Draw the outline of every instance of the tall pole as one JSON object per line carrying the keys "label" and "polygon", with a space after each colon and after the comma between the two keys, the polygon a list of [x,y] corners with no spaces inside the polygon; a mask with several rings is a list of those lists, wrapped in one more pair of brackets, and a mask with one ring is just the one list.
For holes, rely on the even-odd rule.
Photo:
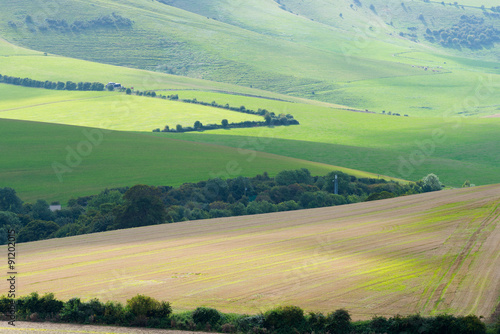
{"label": "tall pole", "polygon": [[339,176],[335,175],[334,186],[334,194],[338,195],[338,177]]}

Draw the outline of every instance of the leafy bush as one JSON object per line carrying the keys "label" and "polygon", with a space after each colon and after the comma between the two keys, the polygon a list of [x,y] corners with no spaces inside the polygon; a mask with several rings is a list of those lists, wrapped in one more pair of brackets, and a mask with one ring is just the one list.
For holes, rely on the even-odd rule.
{"label": "leafy bush", "polygon": [[151,317],[162,318],[166,317],[170,315],[172,311],[171,307],[169,303],[164,301],[160,302],[153,298],[148,296],[141,295],[139,294],[132,298],[127,301],[127,306],[133,314],[139,317]]}
{"label": "leafy bush", "polygon": [[223,318],[222,316],[216,309],[204,307],[199,307],[192,313],[193,320],[195,324],[203,328],[207,324],[208,324],[213,327],[217,325],[221,322]]}
{"label": "leafy bush", "polygon": [[244,332],[250,331],[251,330],[255,328],[263,328],[265,319],[263,315],[253,315],[255,316],[251,316],[243,317],[237,320],[237,325],[238,329]]}
{"label": "leafy bush", "polygon": [[334,334],[339,334],[350,333],[351,329],[351,318],[347,310],[343,309],[340,309],[328,315],[326,328],[330,333]]}
{"label": "leafy bush", "polygon": [[283,306],[269,311],[265,313],[264,318],[264,327],[270,330],[274,330],[280,333],[289,333],[295,329],[301,328],[304,324],[305,320],[304,313],[302,309],[296,306]]}

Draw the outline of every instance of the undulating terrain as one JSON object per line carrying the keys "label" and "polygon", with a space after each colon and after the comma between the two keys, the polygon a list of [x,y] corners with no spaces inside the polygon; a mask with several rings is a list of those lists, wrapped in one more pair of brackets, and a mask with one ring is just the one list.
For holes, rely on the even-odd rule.
{"label": "undulating terrain", "polygon": [[[376,315],[453,313],[489,317],[500,302],[500,233],[499,229],[500,173],[500,7],[495,0],[463,0],[452,3],[435,1],[355,0],[17,0],[1,4],[0,19],[0,186],[14,188],[25,203],[43,199],[65,203],[72,197],[95,194],[104,189],[136,185],[173,186],[219,177],[226,178],[305,168],[320,176],[336,169],[358,177],[380,177],[408,183],[434,172],[448,189],[437,192],[329,208],[169,224],[19,244],[19,293],[54,292],[61,300],[76,297],[124,301],[139,292],[170,301],[177,311],[204,305],[224,311],[255,314],[279,305],[295,304],[309,311],[331,311],[343,307],[359,320]],[[265,116],[240,111],[261,109],[282,119],[291,114],[300,124],[249,127],[187,132],[152,132],[166,128],[191,127],[197,122],[214,124],[264,121]],[[131,90],[89,91],[68,89],[73,83],[118,83]],[[58,89],[32,88],[22,78],[59,83]],[[15,86],[4,77],[20,77]],[[477,187],[458,189],[467,181]],[[140,92],[165,98],[141,96]]]}

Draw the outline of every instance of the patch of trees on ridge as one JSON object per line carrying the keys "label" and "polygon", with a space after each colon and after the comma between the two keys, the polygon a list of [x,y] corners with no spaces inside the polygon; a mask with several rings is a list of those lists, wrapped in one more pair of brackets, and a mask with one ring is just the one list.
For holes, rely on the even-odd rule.
{"label": "patch of trees on ridge", "polygon": [[[192,127],[184,127],[178,123],[175,128],[171,128],[167,124],[162,131],[158,128],[153,130],[153,132],[183,132],[209,130],[220,129],[239,128],[243,128],[264,126],[299,125],[300,123],[290,114],[281,114],[277,115],[273,112],[270,112],[265,109],[260,108],[256,111],[248,109],[244,106],[237,107],[233,107],[228,104],[223,105],[217,104],[214,100],[210,103],[199,101],[196,99],[183,99],[182,102],[196,104],[229,110],[236,112],[263,116],[264,121],[246,121],[235,123],[229,123],[227,119],[223,119],[220,124],[211,124],[203,125],[200,121],[196,121]],[[167,98],[171,100],[178,100],[178,94],[170,95],[166,97],[160,95],[161,98]]]}
{"label": "patch of trees on ridge", "polygon": [[480,18],[473,15],[469,16],[463,15],[458,23],[447,29],[432,30],[428,28],[425,34],[425,38],[431,42],[440,44],[445,47],[452,48],[459,48],[466,47],[472,49],[481,49],[484,47],[490,47],[494,45],[494,43],[500,42],[500,31],[491,25],[486,25],[484,22],[484,18]]}
{"label": "patch of trees on ridge", "polygon": [[[373,316],[371,320],[363,321],[352,321],[351,316],[347,310],[339,309],[326,315],[320,312],[310,312],[306,314],[300,307],[290,305],[280,306],[256,315],[236,314],[226,314],[209,307],[199,307],[192,311],[173,313],[170,302],[156,300],[151,297],[139,294],[127,300],[125,305],[119,302],[112,301],[102,302],[96,298],[86,302],[76,297],[64,302],[56,299],[53,293],[47,293],[42,296],[34,292],[28,295],[16,299],[0,296],[0,319],[6,321],[14,319],[21,321],[43,321],[65,323],[143,327],[151,328],[230,333],[304,334],[308,333],[327,334],[397,334],[406,333],[410,334],[425,333],[456,334],[487,334],[487,326],[476,315],[458,316],[444,314],[428,317],[424,317],[419,314],[403,316],[399,315],[391,317]],[[500,333],[500,323],[497,319],[497,324],[492,324],[490,333]],[[11,315],[12,304],[17,311],[15,315]]]}
{"label": "patch of trees on ridge", "polygon": [[105,86],[101,83],[95,82],[92,83],[88,82],[83,82],[75,83],[71,81],[63,82],[59,81],[55,82],[47,80],[48,81],[41,81],[28,78],[24,78],[8,76],[0,74],[0,82],[8,84],[17,85],[26,87],[39,88],[51,89],[56,90],[71,90],[90,91],[103,91]]}
{"label": "patch of trees on ridge", "polygon": [[65,19],[47,19],[39,21],[33,19],[33,17],[29,15],[25,16],[24,22],[20,23],[9,21],[9,26],[16,29],[21,24],[25,24],[31,32],[36,32],[36,28],[41,32],[45,32],[52,31],[64,33],[71,32],[79,32],[87,30],[104,29],[123,29],[132,27],[133,21],[118,14],[114,13],[108,15],[104,15],[94,19],[86,20],[77,20],[72,23],[68,23]]}
{"label": "patch of trees on ridge", "polygon": [[[17,242],[25,242],[127,228],[202,219],[247,215],[340,205],[381,199],[430,191],[441,190],[441,183],[433,173],[418,182],[403,185],[392,181],[388,182],[382,179],[357,178],[341,172],[332,172],[324,176],[312,176],[307,169],[281,171],[273,178],[265,174],[250,178],[241,176],[231,179],[216,178],[196,183],[186,183],[177,188],[166,186],[155,187],[144,185],[138,185],[128,188],[107,189],[96,195],[70,199],[67,208],[52,212],[47,201],[39,200],[34,203],[23,203],[12,188],[0,188],[0,244],[5,244],[7,240],[7,231],[12,228],[18,234]],[[338,195],[334,190],[334,176],[338,175]]]}

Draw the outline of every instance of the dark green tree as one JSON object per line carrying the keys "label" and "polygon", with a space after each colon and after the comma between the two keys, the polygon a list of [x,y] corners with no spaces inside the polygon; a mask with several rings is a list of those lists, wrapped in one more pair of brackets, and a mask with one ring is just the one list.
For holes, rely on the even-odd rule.
{"label": "dark green tree", "polygon": [[57,82],[56,87],[57,90],[64,90],[65,87],[65,83],[63,82],[59,82],[61,81]]}
{"label": "dark green tree", "polygon": [[27,242],[46,239],[60,228],[55,222],[51,221],[33,220],[23,228],[20,230],[17,241],[22,242]]}
{"label": "dark green tree", "polygon": [[15,190],[11,188],[7,187],[3,188],[0,188],[0,211],[8,211],[17,213],[21,212],[22,208],[22,204],[23,204],[21,200],[17,195]]}
{"label": "dark green tree", "polygon": [[200,121],[196,121],[194,124],[194,129],[199,130],[201,129],[203,125]]}
{"label": "dark green tree", "polygon": [[352,327],[351,322],[351,318],[347,310],[343,309],[340,309],[328,315],[327,320],[327,324],[326,328],[330,333],[341,334],[346,334],[351,332]]}
{"label": "dark green tree", "polygon": [[55,219],[55,215],[50,209],[49,203],[44,200],[37,200],[37,202],[33,205],[31,210],[32,210],[31,214],[34,219],[38,219],[47,221]]}
{"label": "dark green tree", "polygon": [[118,229],[152,225],[164,223],[166,219],[166,213],[165,206],[161,198],[161,194],[158,188],[145,185],[136,185],[129,189],[123,196],[125,203],[122,205],[116,208],[115,213],[116,219],[113,227]]}

